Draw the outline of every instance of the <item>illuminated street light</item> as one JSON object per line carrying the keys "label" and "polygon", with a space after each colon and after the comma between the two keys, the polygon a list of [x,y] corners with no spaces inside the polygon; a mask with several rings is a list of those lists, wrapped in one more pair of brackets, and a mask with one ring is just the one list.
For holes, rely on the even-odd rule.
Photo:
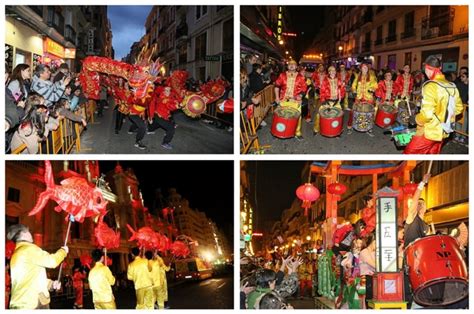
{"label": "illuminated street light", "polygon": [[339,46],[338,49],[340,52],[344,49],[343,48],[342,46]]}
{"label": "illuminated street light", "polygon": [[286,51],[285,54],[288,55],[289,53],[289,51]]}
{"label": "illuminated street light", "polygon": [[281,39],[279,42],[280,45],[283,45],[284,43],[283,39],[282,41]]}
{"label": "illuminated street light", "polygon": [[307,241],[310,241],[311,240],[311,236],[309,234],[306,238]]}

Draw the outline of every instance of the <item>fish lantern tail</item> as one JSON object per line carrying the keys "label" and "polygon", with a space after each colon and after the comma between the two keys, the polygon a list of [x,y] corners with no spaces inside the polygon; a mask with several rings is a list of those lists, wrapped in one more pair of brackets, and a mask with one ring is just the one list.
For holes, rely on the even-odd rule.
{"label": "fish lantern tail", "polygon": [[127,227],[132,234],[132,237],[128,240],[131,241],[132,241],[136,239],[136,233],[134,229],[128,224],[127,223]]}

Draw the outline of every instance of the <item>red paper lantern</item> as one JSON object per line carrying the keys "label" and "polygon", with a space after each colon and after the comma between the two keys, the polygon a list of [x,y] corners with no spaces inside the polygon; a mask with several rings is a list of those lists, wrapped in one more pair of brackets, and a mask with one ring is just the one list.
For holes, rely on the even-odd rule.
{"label": "red paper lantern", "polygon": [[80,261],[82,265],[88,267],[90,269],[93,261],[92,257],[87,254],[84,254],[80,256]]}
{"label": "red paper lantern", "polygon": [[329,193],[333,194],[340,195],[344,194],[347,190],[347,188],[344,184],[337,182],[336,182],[328,185],[327,189]]}
{"label": "red paper lantern", "polygon": [[307,216],[308,212],[308,208],[312,207],[311,206],[311,203],[315,201],[319,198],[320,194],[319,190],[313,185],[310,183],[306,183],[297,188],[296,193],[297,197],[301,200],[303,201],[302,206],[305,210],[305,216]]}
{"label": "red paper lantern", "polygon": [[180,257],[184,258],[188,256],[190,254],[190,250],[188,246],[183,242],[178,240],[178,241],[173,242],[170,247],[170,252],[176,257]]}
{"label": "red paper lantern", "polygon": [[418,186],[418,184],[412,182],[404,185],[403,189],[402,189],[404,194],[411,195],[413,195],[415,193]]}

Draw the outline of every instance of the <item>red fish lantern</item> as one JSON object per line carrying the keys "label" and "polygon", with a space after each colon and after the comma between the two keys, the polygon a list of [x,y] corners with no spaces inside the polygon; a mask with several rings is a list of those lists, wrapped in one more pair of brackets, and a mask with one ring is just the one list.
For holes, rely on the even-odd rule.
{"label": "red fish lantern", "polygon": [[159,240],[159,244],[157,248],[160,252],[166,252],[170,247],[170,242],[169,238],[164,235],[157,233],[156,234],[156,235]]}
{"label": "red fish lantern", "polygon": [[11,241],[12,240],[7,240],[5,246],[5,257],[10,260],[15,250],[16,245],[15,242]]}
{"label": "red fish lantern", "polygon": [[80,256],[80,260],[81,264],[82,265],[89,268],[90,270],[93,260],[91,256],[87,254],[84,254]]}
{"label": "red fish lantern", "polygon": [[418,184],[411,182],[406,184],[405,184],[402,189],[404,194],[409,195],[413,195],[415,193],[418,186]]}
{"label": "red fish lantern", "polygon": [[347,191],[347,187],[343,184],[338,182],[336,182],[328,185],[327,189],[329,193],[337,195],[341,195],[345,193]]}
{"label": "red fish lantern", "polygon": [[129,229],[132,234],[132,237],[128,241],[132,241],[136,240],[139,247],[141,248],[150,249],[154,249],[158,247],[159,245],[159,240],[155,232],[149,227],[143,227],[136,231],[128,224],[127,223],[127,228]]}
{"label": "red fish lantern", "polygon": [[75,222],[83,222],[85,217],[92,217],[101,214],[105,214],[107,202],[103,197],[101,190],[96,187],[92,187],[86,179],[81,177],[71,177],[61,181],[61,185],[55,185],[54,180],[51,163],[45,160],[45,178],[46,190],[41,193],[36,204],[28,215],[31,216],[40,212],[47,204],[49,200],[54,200],[58,205],[53,209],[58,212],[62,210],[68,213],[66,220],[72,216]]}
{"label": "red fish lantern", "polygon": [[107,226],[107,224],[103,222],[104,215],[101,215],[98,223],[94,230],[95,239],[99,247],[109,249],[118,248],[120,245],[120,232],[115,232],[114,230]]}
{"label": "red fish lantern", "polygon": [[315,201],[319,198],[320,194],[319,190],[313,185],[310,183],[306,183],[297,188],[296,193],[297,197],[301,200],[303,201],[302,206],[305,210],[304,214],[305,214],[306,217],[308,214],[308,210],[311,206],[311,203]]}
{"label": "red fish lantern", "polygon": [[184,258],[188,256],[190,253],[189,247],[183,242],[181,241],[176,241],[172,243],[170,247],[170,252],[176,257],[180,257]]}

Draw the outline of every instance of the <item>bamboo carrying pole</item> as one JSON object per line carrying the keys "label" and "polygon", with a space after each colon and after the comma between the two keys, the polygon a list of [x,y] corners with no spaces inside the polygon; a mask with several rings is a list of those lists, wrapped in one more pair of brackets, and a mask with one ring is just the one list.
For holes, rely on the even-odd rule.
{"label": "bamboo carrying pole", "polygon": [[[75,218],[71,215],[70,215],[67,229],[66,236],[64,241],[64,245],[62,246],[67,246],[67,244],[69,236],[72,223],[74,219]],[[57,281],[60,282],[61,277],[63,268],[63,263],[61,263],[60,267]]]}

